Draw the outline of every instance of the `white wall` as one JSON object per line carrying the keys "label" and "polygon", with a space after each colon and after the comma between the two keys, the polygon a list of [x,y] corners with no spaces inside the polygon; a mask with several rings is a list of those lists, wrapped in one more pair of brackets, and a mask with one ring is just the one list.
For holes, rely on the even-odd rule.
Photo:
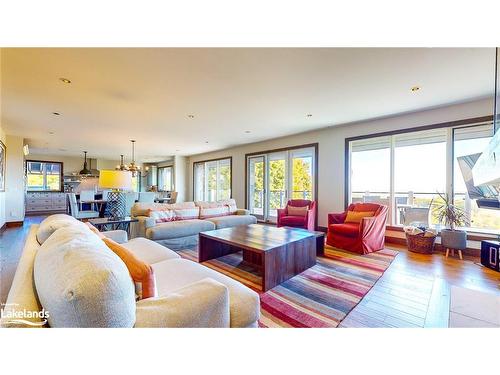
{"label": "white wall", "polygon": [[[5,210],[5,192],[0,192],[0,229],[4,226],[6,221]],[[5,133],[4,133],[0,122],[0,139],[5,145],[6,143],[6,138]]]}
{"label": "white wall", "polygon": [[24,155],[23,151],[24,141],[22,137],[7,135],[6,138],[6,146],[7,150],[6,155],[6,180],[5,203],[5,214],[6,222],[15,222],[24,220],[25,206],[24,208],[25,192],[24,165]]}
{"label": "white wall", "polygon": [[493,109],[493,99],[487,99],[477,101],[381,119],[332,127],[305,133],[271,140],[189,157],[187,200],[192,200],[193,183],[192,168],[193,162],[209,159],[232,156],[233,183],[232,188],[233,196],[236,200],[239,207],[243,207],[245,203],[245,154],[248,153],[319,142],[318,181],[319,226],[327,226],[327,213],[344,210],[344,165],[345,139],[356,136],[428,125],[469,118],[492,115]]}
{"label": "white wall", "polygon": [[[5,212],[5,192],[0,192],[0,229],[4,226],[6,221]],[[1,91],[3,90],[0,90],[0,139],[3,143],[5,146],[6,142],[6,137],[4,132],[2,128],[1,120],[2,116],[1,111],[2,107],[1,102]],[[2,76],[0,71],[0,73],[0,88],[1,86],[1,82]],[[1,65],[1,52],[0,54],[0,67]]]}
{"label": "white wall", "polygon": [[187,158],[183,156],[174,156],[174,188],[178,193],[177,202],[182,202],[186,200],[191,196],[188,191],[189,186],[188,179],[190,175],[188,169],[189,162]]}

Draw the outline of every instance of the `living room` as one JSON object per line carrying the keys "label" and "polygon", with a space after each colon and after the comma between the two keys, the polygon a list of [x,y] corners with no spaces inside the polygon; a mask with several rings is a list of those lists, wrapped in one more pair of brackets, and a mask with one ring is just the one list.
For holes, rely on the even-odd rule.
{"label": "living room", "polygon": [[[390,335],[405,328],[451,328],[436,331],[450,339],[457,328],[483,328],[478,335],[500,326],[500,142],[500,51],[493,44],[485,46],[356,46],[308,47],[211,45],[139,46],[62,46],[55,43],[53,47],[32,47],[8,44],[0,49],[0,299],[2,332],[39,328],[155,328],[153,335],[181,331],[168,328],[257,328],[254,332],[281,331],[270,335],[310,335],[290,328],[351,328],[349,340],[359,340],[357,328],[381,328]],[[263,334],[230,330],[238,337]]]}

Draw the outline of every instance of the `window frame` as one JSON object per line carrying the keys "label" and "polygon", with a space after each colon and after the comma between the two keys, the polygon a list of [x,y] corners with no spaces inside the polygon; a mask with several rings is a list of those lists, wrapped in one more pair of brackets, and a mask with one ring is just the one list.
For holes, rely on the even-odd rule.
{"label": "window frame", "polygon": [[[228,157],[223,157],[211,159],[197,161],[193,162],[192,169],[192,187],[193,201],[196,201],[196,176],[195,174],[197,165],[202,164],[204,165],[204,170],[206,164],[212,162],[218,162],[224,160],[229,160],[230,176],[230,195],[229,199],[233,199],[233,167],[232,156],[226,156]],[[216,190],[216,199],[219,192]],[[206,181],[203,182],[206,184]],[[205,187],[204,190],[205,192]]]}
{"label": "window frame", "polygon": [[[64,180],[63,175],[64,177],[64,162],[54,161],[40,160],[26,159],[25,162],[25,168],[26,188],[27,192],[31,193],[38,192],[42,193],[55,192],[63,192]],[[59,190],[46,190],[46,172],[43,173],[44,179],[44,190],[31,190],[29,189],[27,180],[28,176],[28,163],[32,163],[53,164],[60,164],[59,183]]]}
{"label": "window frame", "polygon": [[[433,124],[408,128],[400,130],[391,131],[351,137],[345,139],[344,159],[344,205],[346,210],[349,205],[351,194],[351,183],[350,179],[351,161],[351,142],[361,140],[386,136],[390,136],[394,143],[394,136],[402,134],[430,130],[440,129],[444,128],[447,130],[446,143],[446,193],[453,198],[454,194],[454,140],[454,130],[493,122],[493,115],[488,116],[484,116],[454,121]],[[393,191],[394,175],[391,173],[391,195]],[[386,226],[399,228],[400,226],[393,225],[392,221]],[[391,169],[394,162],[394,155],[391,155]],[[474,232],[475,228],[467,228],[469,232]],[[394,149],[392,144],[391,149]]]}
{"label": "window frame", "polygon": [[264,150],[255,152],[247,153],[245,155],[245,209],[249,209],[249,201],[248,197],[249,193],[249,181],[248,176],[249,158],[252,157],[262,155],[266,155],[274,153],[287,151],[291,151],[304,148],[312,148],[314,151],[314,161],[313,172],[312,170],[314,176],[313,181],[313,188],[314,200],[316,203],[316,223],[318,223],[319,207],[319,144],[317,141],[316,143],[300,144],[300,145]]}

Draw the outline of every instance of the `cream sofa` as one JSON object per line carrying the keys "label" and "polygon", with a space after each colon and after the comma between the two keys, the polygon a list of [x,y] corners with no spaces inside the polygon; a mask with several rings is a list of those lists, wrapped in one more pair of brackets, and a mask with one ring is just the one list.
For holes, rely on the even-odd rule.
{"label": "cream sofa", "polygon": [[[132,216],[139,221],[131,224],[131,237],[145,237],[173,250],[183,249],[197,245],[200,232],[242,225],[256,224],[257,220],[255,216],[249,214],[249,211],[244,209],[237,209],[235,200],[227,200],[222,203],[200,202],[187,202],[172,204],[150,203],[135,203],[132,209]],[[197,210],[196,218],[181,219],[158,223],[150,216],[151,210],[169,210],[173,211],[182,210],[193,210]],[[210,217],[203,216],[204,209],[208,211],[212,208],[216,209],[216,205],[228,207],[226,214]]]}
{"label": "cream sofa", "polygon": [[[103,232],[107,236],[121,243],[137,257],[152,266],[155,276],[157,296],[137,301],[133,282],[124,263],[93,233],[84,224],[65,215],[53,215],[45,220],[56,224],[48,225],[45,221],[38,225],[32,225],[11,287],[0,323],[2,327],[182,327],[256,327],[260,312],[260,304],[258,294],[237,281],[197,263],[183,259],[175,252],[148,239],[138,238],[127,241],[126,231]],[[43,316],[46,311],[49,316]]]}

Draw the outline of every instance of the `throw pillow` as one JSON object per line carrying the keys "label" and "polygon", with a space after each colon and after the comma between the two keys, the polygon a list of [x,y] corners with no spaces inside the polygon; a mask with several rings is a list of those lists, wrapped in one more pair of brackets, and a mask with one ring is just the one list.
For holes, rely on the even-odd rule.
{"label": "throw pillow", "polygon": [[229,210],[228,206],[221,206],[217,207],[205,208],[200,208],[200,219],[204,219],[208,218],[224,216],[229,215]]}
{"label": "throw pillow", "polygon": [[154,219],[156,223],[168,222],[176,220],[175,219],[175,214],[173,210],[163,210],[159,211],[155,210],[149,210],[148,212],[148,216]]}
{"label": "throw pillow", "polygon": [[110,249],[124,262],[136,286],[136,293],[139,297],[139,299],[144,299],[152,297],[155,297],[156,293],[155,279],[152,267],[139,259],[128,249],[109,238],[105,237],[102,240],[107,246]]}
{"label": "throw pillow", "polygon": [[224,205],[228,207],[229,209],[229,213],[233,214],[236,213],[237,209],[237,207],[235,199],[228,199],[226,200],[221,200],[217,202],[220,205]]}
{"label": "throw pillow", "polygon": [[375,213],[376,212],[368,211],[347,211],[347,216],[345,220],[346,224],[347,222],[354,223],[360,223],[364,217],[373,217]]}
{"label": "throw pillow", "polygon": [[287,208],[287,214],[290,216],[296,216],[305,217],[307,214],[308,210],[308,206],[298,207],[288,205]]}
{"label": "throw pillow", "polygon": [[175,209],[174,210],[176,220],[181,220],[198,219],[199,217],[199,207],[194,207],[196,208]]}

